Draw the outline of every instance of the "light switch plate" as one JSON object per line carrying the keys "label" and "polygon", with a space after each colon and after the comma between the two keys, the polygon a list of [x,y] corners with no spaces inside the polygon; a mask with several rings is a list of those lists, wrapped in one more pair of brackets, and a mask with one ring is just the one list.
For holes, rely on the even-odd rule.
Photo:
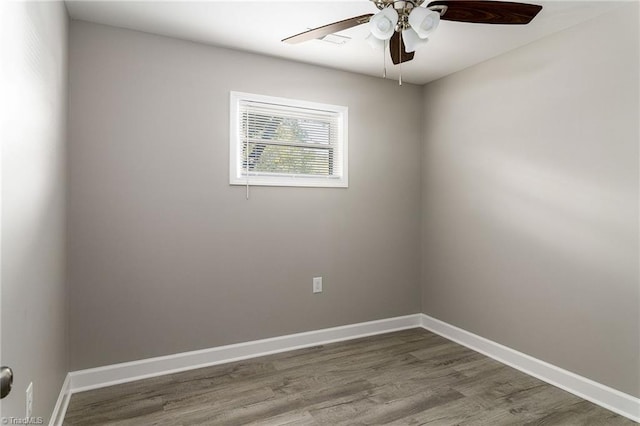
{"label": "light switch plate", "polygon": [[33,384],[34,383],[30,382],[26,390],[26,417],[28,418],[32,416],[33,406]]}

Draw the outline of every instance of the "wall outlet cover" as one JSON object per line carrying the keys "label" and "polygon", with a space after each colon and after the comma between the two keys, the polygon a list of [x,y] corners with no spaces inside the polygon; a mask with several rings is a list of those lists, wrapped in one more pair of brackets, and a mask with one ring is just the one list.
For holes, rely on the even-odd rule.
{"label": "wall outlet cover", "polygon": [[313,293],[319,293],[323,291],[322,286],[322,277],[314,277],[313,280]]}

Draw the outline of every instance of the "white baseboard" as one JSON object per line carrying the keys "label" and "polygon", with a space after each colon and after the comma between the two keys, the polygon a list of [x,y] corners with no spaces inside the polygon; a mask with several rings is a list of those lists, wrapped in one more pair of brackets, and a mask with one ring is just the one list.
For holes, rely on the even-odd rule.
{"label": "white baseboard", "polygon": [[71,392],[78,392],[188,370],[247,359],[287,351],[323,344],[347,340],[411,328],[420,327],[421,321],[420,313],[405,316],[366,322],[306,332],[229,345],[124,363],[71,372]]}
{"label": "white baseboard", "polygon": [[59,395],[57,400],[52,414],[50,419],[49,426],[57,426],[62,425],[64,419],[71,395],[71,381],[70,376],[71,375],[67,374],[64,381]]}
{"label": "white baseboard", "polygon": [[569,392],[637,422],[640,422],[640,399],[533,357],[520,352],[447,323],[424,314],[421,314],[423,328],[435,333],[530,375]]}
{"label": "white baseboard", "polygon": [[231,362],[308,347],[418,327],[426,329],[567,391],[635,421],[640,422],[640,399],[601,384],[454,326],[423,314],[410,315],[294,334],[200,350],[71,372],[65,381],[53,414],[50,426],[61,425],[72,393],[95,389],[152,377]]}

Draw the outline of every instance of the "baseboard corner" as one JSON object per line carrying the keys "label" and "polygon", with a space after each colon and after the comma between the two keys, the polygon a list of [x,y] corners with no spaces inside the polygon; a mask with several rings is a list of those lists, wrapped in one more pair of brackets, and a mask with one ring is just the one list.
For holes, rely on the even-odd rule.
{"label": "baseboard corner", "polygon": [[49,426],[61,426],[63,422],[69,402],[71,395],[71,378],[70,374],[67,374],[63,383],[57,400],[55,405],[50,419]]}

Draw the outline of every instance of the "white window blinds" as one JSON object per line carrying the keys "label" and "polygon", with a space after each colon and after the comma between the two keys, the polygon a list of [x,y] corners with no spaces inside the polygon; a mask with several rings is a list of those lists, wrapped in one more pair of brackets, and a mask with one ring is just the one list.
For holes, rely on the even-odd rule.
{"label": "white window blinds", "polygon": [[293,100],[232,92],[231,101],[232,160],[230,184],[302,186],[347,186],[346,119],[347,109],[344,107]]}

